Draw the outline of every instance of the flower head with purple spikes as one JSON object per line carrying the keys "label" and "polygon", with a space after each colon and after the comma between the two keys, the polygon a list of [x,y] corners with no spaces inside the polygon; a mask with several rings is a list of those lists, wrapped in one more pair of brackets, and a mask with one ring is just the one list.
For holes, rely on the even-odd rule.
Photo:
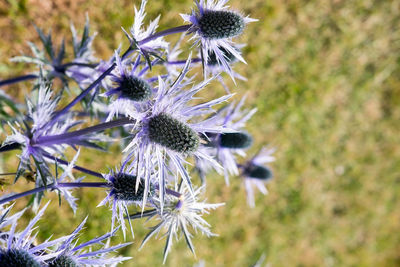
{"label": "flower head with purple spikes", "polygon": [[[52,259],[48,260],[48,267],[77,266],[107,266],[121,263],[123,261],[130,259],[132,257],[123,257],[119,256],[115,257],[109,257],[108,254],[116,251],[121,248],[122,248],[132,243],[125,243],[110,247],[103,244],[103,241],[108,240],[114,235],[117,229],[104,235],[78,245],[77,241],[80,232],[86,222],[87,218],[85,218],[83,222],[75,229],[68,239],[59,245],[56,251],[58,256]],[[93,250],[91,247],[95,245],[102,245],[102,248],[98,250]]]}
{"label": "flower head with purple spikes", "polygon": [[[107,196],[98,206],[102,206],[109,202],[112,208],[112,219],[111,228],[114,229],[115,221],[117,219],[122,229],[124,237],[126,233],[126,228],[124,218],[124,213],[129,216],[128,210],[128,206],[133,204],[139,206],[143,204],[146,199],[151,199],[155,194],[155,187],[151,181],[149,185],[143,181],[139,182],[137,176],[132,174],[125,169],[123,165],[119,170],[111,171],[103,176],[108,183],[109,187],[109,192]],[[129,220],[129,224],[131,228],[132,236],[133,234],[133,230]],[[148,188],[146,192],[144,183]]]}
{"label": "flower head with purple spikes", "polygon": [[43,170],[42,178],[50,176],[48,167],[44,159],[46,155],[51,155],[60,154],[62,155],[67,146],[83,145],[89,147],[100,148],[91,141],[106,141],[110,139],[98,133],[93,132],[83,136],[65,135],[69,129],[83,122],[72,119],[71,114],[67,113],[57,117],[57,119],[53,119],[56,113],[56,108],[60,99],[60,96],[52,97],[51,87],[51,83],[43,79],[40,79],[37,94],[33,96],[36,100],[27,99],[28,113],[25,119],[20,123],[16,123],[17,128],[10,124],[13,134],[7,137],[2,146],[13,145],[18,145],[22,150],[20,157],[20,164],[17,176],[29,167],[29,158],[32,156],[36,163],[36,167]]}
{"label": "flower head with purple spikes", "polygon": [[185,238],[186,243],[192,252],[195,253],[194,247],[191,240],[192,235],[189,231],[189,227],[192,227],[195,232],[199,231],[209,237],[217,235],[213,233],[209,230],[210,225],[202,218],[202,215],[207,214],[211,210],[215,209],[224,205],[224,203],[210,204],[203,201],[199,201],[199,196],[204,192],[204,187],[197,188],[192,193],[187,186],[181,183],[177,192],[180,195],[167,194],[163,208],[161,205],[162,203],[158,201],[154,201],[155,209],[147,211],[141,214],[130,215],[131,219],[142,217],[156,218],[160,221],[146,236],[142,242],[141,249],[152,236],[157,235],[166,230],[166,244],[164,250],[164,263],[172,246],[173,238],[178,239],[181,233]]}
{"label": "flower head with purple spikes", "polygon": [[235,47],[232,41],[233,38],[241,35],[247,23],[257,21],[246,16],[245,17],[238,13],[227,9],[229,7],[224,5],[229,1],[227,0],[201,0],[195,4],[197,4],[198,11],[192,11],[192,14],[181,14],[182,18],[187,22],[192,24],[191,28],[188,30],[195,35],[191,38],[195,40],[195,44],[200,45],[204,66],[206,66],[210,56],[215,57],[216,61],[224,68],[226,72],[233,76],[227,53],[231,54],[232,56],[245,63],[245,61]]}
{"label": "flower head with purple spikes", "polygon": [[270,169],[264,165],[271,162],[275,161],[276,158],[271,155],[276,151],[273,147],[268,149],[264,147],[250,160],[245,164],[240,166],[242,173],[243,180],[247,195],[247,200],[250,207],[255,207],[254,192],[254,187],[258,189],[261,193],[265,195],[268,193],[265,183],[270,181],[273,177]]}
{"label": "flower head with purple spikes", "polygon": [[[184,166],[186,156],[190,155],[208,160],[217,166],[220,166],[212,158],[198,150],[200,142],[199,134],[207,132],[216,133],[223,133],[226,129],[216,124],[213,117],[203,120],[202,116],[214,112],[212,106],[222,103],[228,99],[230,95],[224,96],[208,102],[195,105],[188,105],[189,101],[193,99],[193,96],[205,87],[210,80],[206,80],[198,84],[187,90],[182,89],[191,83],[192,79],[183,80],[189,70],[190,58],[178,77],[171,85],[160,77],[158,78],[158,89],[154,95],[154,99],[149,105],[147,110],[137,114],[136,121],[137,127],[134,127],[135,136],[124,151],[127,155],[127,160],[136,157],[135,162],[130,164],[137,167],[137,176],[142,177],[145,181],[149,180],[151,173],[147,170],[151,170],[154,160],[156,164],[155,168],[158,173],[158,182],[160,189],[160,198],[163,199],[167,173],[168,170],[166,160],[170,159],[174,168],[183,179],[191,190],[191,181],[188,172]],[[149,188],[145,185],[145,191],[148,192]]]}
{"label": "flower head with purple spikes", "polygon": [[48,240],[38,245],[33,244],[36,235],[31,236],[34,229],[34,226],[43,214],[48,205],[48,202],[29,223],[27,227],[22,232],[18,233],[15,232],[17,224],[17,218],[13,220],[10,230],[6,232],[0,232],[0,266],[17,267],[23,266],[40,267],[44,265],[47,260],[57,257],[62,252],[54,252],[50,248],[70,238],[70,236],[66,236],[50,241]]}
{"label": "flower head with purple spikes", "polygon": [[51,79],[55,77],[59,77],[65,86],[68,86],[68,78],[71,78],[78,82],[83,77],[88,77],[91,69],[96,65],[91,63],[97,59],[93,57],[93,50],[91,46],[95,35],[90,36],[90,26],[88,17],[86,17],[86,21],[83,32],[82,37],[78,38],[77,33],[73,25],[71,25],[73,54],[73,60],[67,63],[63,62],[67,56],[65,45],[65,40],[64,38],[56,54],[55,46],[53,42],[51,32],[46,36],[43,31],[36,27],[35,27],[42,42],[44,49],[40,50],[34,43],[28,42],[28,43],[34,56],[18,56],[13,58],[12,60],[18,62],[33,63],[41,67],[46,73],[46,78]]}
{"label": "flower head with purple spikes", "polygon": [[154,91],[152,83],[158,79],[157,77],[146,79],[144,76],[150,67],[146,66],[140,70],[140,61],[142,57],[139,54],[133,63],[127,63],[131,60],[124,60],[123,62],[116,50],[115,56],[117,67],[115,71],[111,76],[112,85],[107,87],[108,91],[103,94],[108,97],[116,94],[117,99],[112,101],[108,108],[109,112],[108,119],[109,120],[116,115],[121,114],[127,116],[131,116],[136,113],[136,110],[141,108],[142,104],[150,99]]}
{"label": "flower head with purple spikes", "polygon": [[[237,105],[234,103],[230,104],[219,110],[215,116],[218,123],[223,126],[236,131],[237,132],[232,132],[219,134],[207,133],[204,139],[208,142],[201,147],[203,153],[207,153],[211,156],[215,156],[218,162],[223,166],[226,183],[229,184],[229,176],[239,175],[236,160],[236,155],[245,156],[245,150],[251,146],[252,142],[252,137],[244,130],[245,124],[254,114],[257,110],[256,108],[249,110],[242,110],[246,97],[245,95]],[[196,165],[201,174],[207,172],[211,169],[206,162],[200,160]]]}

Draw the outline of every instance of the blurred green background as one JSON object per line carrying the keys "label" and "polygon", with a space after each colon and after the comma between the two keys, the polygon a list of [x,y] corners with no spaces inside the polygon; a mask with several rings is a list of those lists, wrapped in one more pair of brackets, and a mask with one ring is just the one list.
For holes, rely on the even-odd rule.
{"label": "blurred green background", "polygon": [[[240,81],[232,89],[239,97],[248,92],[248,107],[258,107],[258,112],[249,123],[248,130],[255,136],[256,146],[268,144],[277,148],[276,162],[271,164],[276,178],[268,185],[269,196],[257,195],[256,208],[248,209],[244,190],[239,179],[232,179],[232,185],[226,188],[222,177],[211,175],[208,179],[207,202],[227,202],[225,206],[205,217],[219,237],[209,238],[195,235],[196,259],[181,240],[174,245],[165,266],[190,266],[203,258],[207,266],[252,266],[263,253],[271,266],[400,266],[400,260],[400,34],[400,2],[380,0],[334,0],[304,1],[300,0],[274,1],[256,0],[248,2],[233,0],[229,5],[260,21],[249,25],[240,40],[248,44],[243,53],[248,65],[240,64],[234,69],[249,79],[246,83]],[[98,33],[94,45],[98,58],[107,58],[120,43],[127,44],[120,27],[128,28],[133,21],[133,5],[140,6],[139,1],[79,0],[2,0],[0,4],[0,79],[33,71],[33,67],[9,62],[10,57],[29,52],[26,40],[39,44],[33,22],[46,31],[51,28],[58,42],[64,36],[70,41],[69,25],[72,21],[78,29],[82,29],[86,11],[90,17],[92,29]],[[89,189],[75,192],[80,199],[79,210],[75,216],[66,204],[58,208],[55,193],[51,194],[53,202],[41,222],[39,238],[43,240],[53,233],[55,237],[68,233],[89,213],[89,220],[83,241],[109,231],[109,213],[107,208],[95,208],[106,193]],[[140,222],[134,222],[135,234],[134,244],[122,252],[134,258],[123,266],[161,266],[164,240],[153,239],[139,252],[138,248],[146,230]],[[150,1],[147,10],[149,19],[161,13],[160,30],[182,24],[179,13],[188,13],[194,5],[190,0]],[[78,163],[103,172],[118,163],[115,150],[106,154],[96,151],[85,151]],[[27,83],[4,88],[8,93],[22,98],[30,89]],[[2,158],[2,171],[15,171],[17,161],[11,152]],[[32,184],[20,180],[16,188],[20,190],[31,188]],[[21,200],[16,210],[23,206],[25,200]],[[112,242],[121,241],[121,235]]]}

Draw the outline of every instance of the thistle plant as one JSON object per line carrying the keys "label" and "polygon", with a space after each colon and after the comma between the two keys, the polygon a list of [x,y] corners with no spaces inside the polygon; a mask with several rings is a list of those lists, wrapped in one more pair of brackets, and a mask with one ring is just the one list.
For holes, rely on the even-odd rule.
{"label": "thistle plant", "polygon": [[[85,24],[82,37],[78,39],[75,27],[71,26],[73,55],[67,55],[65,41],[56,50],[51,34],[46,35],[37,28],[44,50],[30,42],[33,56],[23,56],[13,59],[38,65],[37,72],[0,81],[0,87],[33,79],[31,95],[27,96],[24,104],[8,96],[6,91],[0,91],[0,100],[14,112],[15,116],[10,115],[0,106],[4,139],[0,148],[0,153],[14,151],[19,160],[19,166],[9,166],[9,172],[1,175],[15,175],[14,184],[21,176],[34,181],[34,188],[18,193],[14,192],[11,182],[7,184],[1,180],[5,191],[0,198],[2,217],[0,221],[0,265],[15,266],[52,266],[115,265],[130,258],[117,256],[109,258],[108,254],[129,244],[109,246],[109,238],[121,230],[125,240],[128,226],[133,239],[135,230],[132,221],[147,218],[146,225],[154,225],[142,242],[142,247],[152,236],[165,235],[164,263],[171,249],[173,241],[183,236],[190,250],[194,253],[193,234],[199,232],[210,237],[215,235],[203,217],[211,210],[221,207],[224,203],[210,204],[203,200],[207,190],[207,176],[223,174],[227,184],[232,177],[243,180],[247,192],[249,205],[254,206],[253,185],[266,194],[265,182],[272,178],[271,170],[263,164],[273,161],[273,149],[263,150],[250,159],[246,159],[246,152],[254,143],[252,135],[245,129],[246,123],[256,112],[256,108],[244,109],[245,95],[236,105],[235,86],[228,88],[224,80],[224,72],[232,78],[246,79],[232,70],[232,64],[245,61],[241,53],[243,45],[234,43],[234,39],[244,34],[247,23],[257,21],[228,8],[227,1],[201,0],[191,14],[182,16],[185,24],[158,32],[159,16],[146,27],[144,21],[147,1],[143,0],[139,9],[135,8],[133,25],[129,30],[122,29],[127,38],[128,48],[122,53],[119,47],[109,59],[97,60],[91,45],[96,35],[90,35],[89,20]],[[20,235],[15,233],[16,223],[23,213],[9,214],[13,202],[26,197],[32,198],[27,206],[36,209],[51,190],[59,195],[60,205],[64,199],[75,212],[80,206],[74,191],[84,187],[102,191],[105,197],[97,206],[109,204],[111,211],[109,215],[111,228],[109,233],[78,245],[77,237],[82,231],[87,218],[69,235],[37,245],[30,236],[34,225],[44,213],[47,203]],[[109,171],[99,171],[77,164],[81,149],[97,155],[110,150],[114,142],[120,143],[120,151],[114,156],[120,160],[120,166],[109,166]],[[218,80],[226,88],[214,99],[199,98],[200,92],[205,92]],[[182,34],[180,40],[170,49],[169,35]],[[184,39],[193,40],[193,44],[185,54],[182,45]],[[69,152],[72,148],[78,152],[68,161]],[[63,85],[58,89],[54,79],[61,79]],[[84,181],[87,175],[99,181]],[[92,245],[101,245],[100,250],[93,250]],[[202,180],[193,179],[197,174]]]}

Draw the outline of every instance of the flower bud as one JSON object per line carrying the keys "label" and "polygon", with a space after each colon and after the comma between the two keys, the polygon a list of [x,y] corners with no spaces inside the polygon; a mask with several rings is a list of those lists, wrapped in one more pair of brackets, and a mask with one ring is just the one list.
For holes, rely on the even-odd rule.
{"label": "flower bud", "polygon": [[272,178],[272,172],[267,168],[263,166],[254,164],[249,164],[249,165],[245,167],[244,174],[245,176],[256,179],[264,180],[268,180]]}
{"label": "flower bud", "polygon": [[242,149],[247,148],[251,146],[253,140],[251,136],[248,134],[244,132],[237,132],[235,133],[225,133],[221,134],[219,138],[221,147],[233,149]]}

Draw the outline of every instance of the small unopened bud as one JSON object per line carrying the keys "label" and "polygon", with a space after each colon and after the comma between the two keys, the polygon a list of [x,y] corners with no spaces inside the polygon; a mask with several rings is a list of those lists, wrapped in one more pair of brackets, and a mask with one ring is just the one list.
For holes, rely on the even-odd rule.
{"label": "small unopened bud", "polygon": [[[234,54],[224,48],[220,47],[219,46],[219,50],[223,53],[225,59],[228,63],[232,63],[236,61],[237,59]],[[211,51],[208,55],[207,65],[214,66],[219,65],[219,62],[216,55],[214,51]]]}
{"label": "small unopened bud", "polygon": [[268,180],[272,178],[272,172],[267,168],[263,166],[254,164],[250,164],[244,168],[244,175],[248,177],[263,180]]}
{"label": "small unopened bud", "polygon": [[233,149],[242,149],[250,147],[252,143],[252,137],[248,134],[244,132],[238,132],[234,133],[224,133],[220,135],[220,146],[223,147]]}

